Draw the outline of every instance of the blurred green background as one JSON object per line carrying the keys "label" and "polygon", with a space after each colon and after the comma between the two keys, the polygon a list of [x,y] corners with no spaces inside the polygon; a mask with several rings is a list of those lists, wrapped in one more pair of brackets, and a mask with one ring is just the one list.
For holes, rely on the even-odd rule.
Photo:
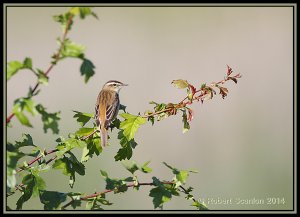
{"label": "blurred green background", "polygon": [[[152,126],[148,123],[138,130],[136,140],[139,144],[135,149],[132,159],[140,164],[150,160],[153,171],[150,175],[140,175],[140,181],[151,181],[152,175],[169,181],[174,175],[161,163],[164,161],[180,169],[197,169],[199,173],[190,175],[187,185],[195,187],[194,196],[205,201],[209,209],[236,209],[240,210],[281,209],[292,209],[293,197],[293,20],[293,9],[289,7],[97,7],[93,8],[100,20],[89,17],[84,21],[76,19],[69,36],[75,42],[86,46],[86,56],[96,65],[96,74],[85,85],[79,71],[81,61],[70,58],[58,64],[51,72],[48,87],[43,86],[39,95],[34,98],[37,103],[41,103],[51,112],[61,111],[60,135],[67,137],[68,133],[76,131],[79,126],[74,119],[72,110],[93,113],[97,94],[106,80],[115,79],[131,85],[122,89],[120,95],[122,104],[127,105],[128,112],[135,114],[151,109],[150,101],[163,102],[177,102],[185,96],[185,92],[171,86],[171,80],[183,78],[198,87],[203,83],[222,80],[226,72],[226,64],[232,67],[235,73],[241,72],[242,76],[237,85],[230,81],[225,85],[229,90],[228,97],[223,100],[219,95],[208,102],[192,105],[195,115],[189,132],[182,134],[183,125],[181,115],[173,116]],[[61,7],[7,7],[7,61],[22,60],[26,57],[32,57],[34,66],[43,69],[49,68],[50,56],[57,50],[56,38],[61,35],[61,29],[58,23],[53,21],[52,16],[65,12],[69,8]],[[82,192],[91,193],[104,190],[105,184],[100,175],[100,169],[108,171],[111,177],[125,177],[131,174],[122,167],[121,162],[115,162],[113,158],[120,146],[117,139],[117,133],[113,132],[110,146],[98,157],[94,157],[86,163],[86,176],[76,176],[77,180],[73,189],[69,189],[68,178],[57,169],[41,175],[46,180],[47,190]],[[23,133],[31,134],[36,144],[49,150],[55,147],[58,136],[51,133],[44,134],[40,117],[29,117],[34,128],[22,127],[15,117],[12,122],[13,128],[8,128],[7,140],[11,142],[19,141]],[[153,209],[152,198],[148,196],[151,187],[142,187],[139,191],[129,190],[124,194],[108,194],[107,198],[115,204],[105,209]],[[36,77],[29,71],[21,71],[7,83],[7,115],[11,113],[13,102],[16,98],[27,95],[29,85],[34,85]],[[207,203],[209,199],[265,199],[269,198],[285,198],[285,204],[219,204]],[[183,197],[176,197],[164,205],[164,209],[194,209]],[[35,198],[24,204],[24,209],[42,209],[42,204]],[[8,198],[8,205],[14,208],[17,196]],[[75,152],[80,158],[81,152]]]}

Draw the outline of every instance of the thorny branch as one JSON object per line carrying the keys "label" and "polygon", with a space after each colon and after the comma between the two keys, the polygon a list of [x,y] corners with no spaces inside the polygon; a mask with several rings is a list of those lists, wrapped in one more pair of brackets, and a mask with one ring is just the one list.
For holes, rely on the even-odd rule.
{"label": "thorny branch", "polygon": [[231,76],[232,72],[233,72],[231,68],[227,65],[228,68],[226,76],[224,79],[218,82],[212,82],[209,86],[205,85],[203,85],[197,90],[193,85],[189,84],[188,83],[188,88],[189,88],[191,92],[191,96],[187,96],[178,103],[176,104],[170,103],[163,109],[158,111],[150,112],[141,117],[146,118],[148,118],[156,116],[162,113],[166,113],[169,115],[175,115],[178,109],[180,109],[186,107],[186,106],[191,104],[195,101],[199,102],[201,100],[202,104],[206,97],[211,98],[214,96],[212,95],[217,93],[216,92],[213,88],[217,88],[216,87],[220,89],[220,93],[223,99],[226,96],[228,91],[227,88],[221,87],[220,84],[224,84],[226,82],[230,80],[234,81],[236,84],[238,78],[241,78],[241,74],[239,73],[233,76]]}
{"label": "thorny branch", "polygon": [[[56,54],[54,54],[54,60],[45,72],[45,76],[49,76],[48,75],[53,68],[56,64],[59,59],[60,59],[61,53],[64,47],[64,42],[66,39],[69,28],[72,23],[73,15],[70,15],[70,16],[67,22],[65,29],[64,28],[64,33],[61,40],[62,42]],[[37,82],[32,90],[31,89],[30,95],[33,96],[35,95],[36,91],[40,84],[40,83],[38,80]],[[6,124],[8,124],[15,115],[14,113],[11,113],[6,120]]]}
{"label": "thorny branch", "polygon": [[[112,192],[115,190],[113,189],[107,189],[102,192],[95,193],[87,196],[81,197],[80,196],[80,200],[84,201],[90,198],[98,197],[97,196]],[[138,185],[137,185],[134,183],[126,185],[127,189],[128,188],[139,186],[149,186],[156,185],[152,182],[147,182],[149,183],[138,183]],[[65,205],[60,208],[63,209],[64,209],[69,206],[77,200],[72,200],[66,204]],[[162,182],[162,184],[174,184],[174,182],[170,181],[166,181]]]}

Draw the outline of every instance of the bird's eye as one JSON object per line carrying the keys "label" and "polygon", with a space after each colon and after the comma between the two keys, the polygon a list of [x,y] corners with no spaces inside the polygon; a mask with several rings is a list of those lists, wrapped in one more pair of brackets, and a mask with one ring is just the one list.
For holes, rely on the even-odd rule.
{"label": "bird's eye", "polygon": [[118,86],[115,84],[113,84],[113,86]]}

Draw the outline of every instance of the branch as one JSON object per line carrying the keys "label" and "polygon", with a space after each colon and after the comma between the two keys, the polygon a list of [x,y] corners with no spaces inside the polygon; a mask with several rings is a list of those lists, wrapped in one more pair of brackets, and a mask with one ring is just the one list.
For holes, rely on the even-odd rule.
{"label": "branch", "polygon": [[[26,164],[28,164],[27,168],[31,166],[33,164],[39,160],[43,157],[56,152],[59,150],[55,149],[53,150],[52,150],[48,152],[45,151],[43,154],[41,154],[29,162]],[[23,171],[25,168],[24,167],[21,167],[16,171],[17,173]],[[50,163],[52,160],[49,162]],[[47,162],[46,163],[47,165]]]}
{"label": "branch", "polygon": [[[190,195],[188,191],[181,185],[178,187],[183,190],[181,191],[187,195]],[[195,198],[192,196],[192,200],[195,202],[197,202]]]}
{"label": "branch", "polygon": [[[232,72],[232,69],[228,66],[227,76],[222,80],[217,82],[213,82],[208,86],[204,85],[204,86],[197,90],[193,85],[189,84],[188,85],[189,90],[190,89],[194,89],[190,92],[192,92],[192,96],[191,97],[187,96],[179,102],[180,103],[174,104],[170,103],[170,106],[167,105],[164,109],[158,111],[152,112],[149,114],[142,116],[144,118],[154,117],[162,113],[168,113],[168,115],[174,115],[178,109],[186,107],[186,106],[191,104],[195,101],[199,102],[200,100],[203,104],[203,102],[207,94],[210,94],[209,90],[214,92],[215,93],[216,92],[212,89],[215,87],[220,88],[220,92],[222,87],[219,86],[219,84],[223,84],[230,80],[233,80],[236,84],[237,82],[237,78],[241,78],[241,74],[239,73],[233,76],[230,76]],[[225,93],[219,92],[221,93],[223,98],[228,94],[226,92],[224,96],[223,94]],[[197,93],[201,93],[198,96]]]}
{"label": "branch", "polygon": [[[49,152],[45,151],[44,152],[43,154],[40,154],[35,158],[27,163],[28,166],[26,167],[21,167],[16,171],[17,173],[22,171],[26,168],[30,167],[33,164],[39,160],[43,157],[49,155],[58,151],[57,149],[52,149],[54,150],[47,151]],[[86,140],[87,139],[97,132],[99,130],[96,130],[94,131],[90,134],[79,139],[84,140]],[[47,164],[51,162],[57,158],[57,156],[55,156],[53,157],[47,161],[46,160],[46,164]]]}
{"label": "branch", "polygon": [[90,134],[86,136],[81,137],[80,140],[85,140],[92,136],[93,135],[98,131],[100,130],[97,129],[95,130]]}
{"label": "branch", "polygon": [[[64,43],[63,43],[65,40],[70,26],[72,22],[73,16],[74,15],[70,15],[70,16],[67,22],[66,26],[64,30],[64,33],[62,37],[62,42],[57,53],[55,55],[54,53],[55,59],[46,71],[45,74],[47,76],[56,64],[59,59],[64,46]],[[38,80],[34,87],[31,91],[30,95],[33,96],[36,92],[37,88],[39,87],[40,83]],[[8,124],[15,115],[14,113],[11,113],[6,120],[6,124]]]}
{"label": "branch", "polygon": [[[100,195],[109,193],[114,191],[114,189],[107,189],[102,192],[95,193],[84,197],[80,197],[81,202],[82,201],[87,200],[87,199],[96,197]],[[137,185],[133,183],[131,184],[126,185],[128,189],[129,188],[137,186],[149,186],[156,185],[152,182],[147,182],[149,183],[138,183]],[[63,209],[64,209],[69,206],[73,204],[72,203],[76,201],[72,199],[72,200],[60,208]],[[170,181],[166,181],[162,182],[162,184],[174,184],[174,182]]]}

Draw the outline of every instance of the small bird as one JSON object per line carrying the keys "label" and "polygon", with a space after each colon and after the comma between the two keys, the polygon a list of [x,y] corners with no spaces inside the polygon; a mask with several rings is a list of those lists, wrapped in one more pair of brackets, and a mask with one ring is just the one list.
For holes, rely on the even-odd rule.
{"label": "small bird", "polygon": [[101,133],[101,141],[102,147],[105,147],[107,143],[108,137],[107,130],[111,123],[116,117],[119,111],[120,103],[119,97],[119,93],[120,89],[124,86],[128,86],[128,84],[125,84],[121,82],[114,80],[110,80],[103,85],[102,89],[98,95],[95,107],[95,114],[94,119],[95,117],[97,128],[98,126]]}

